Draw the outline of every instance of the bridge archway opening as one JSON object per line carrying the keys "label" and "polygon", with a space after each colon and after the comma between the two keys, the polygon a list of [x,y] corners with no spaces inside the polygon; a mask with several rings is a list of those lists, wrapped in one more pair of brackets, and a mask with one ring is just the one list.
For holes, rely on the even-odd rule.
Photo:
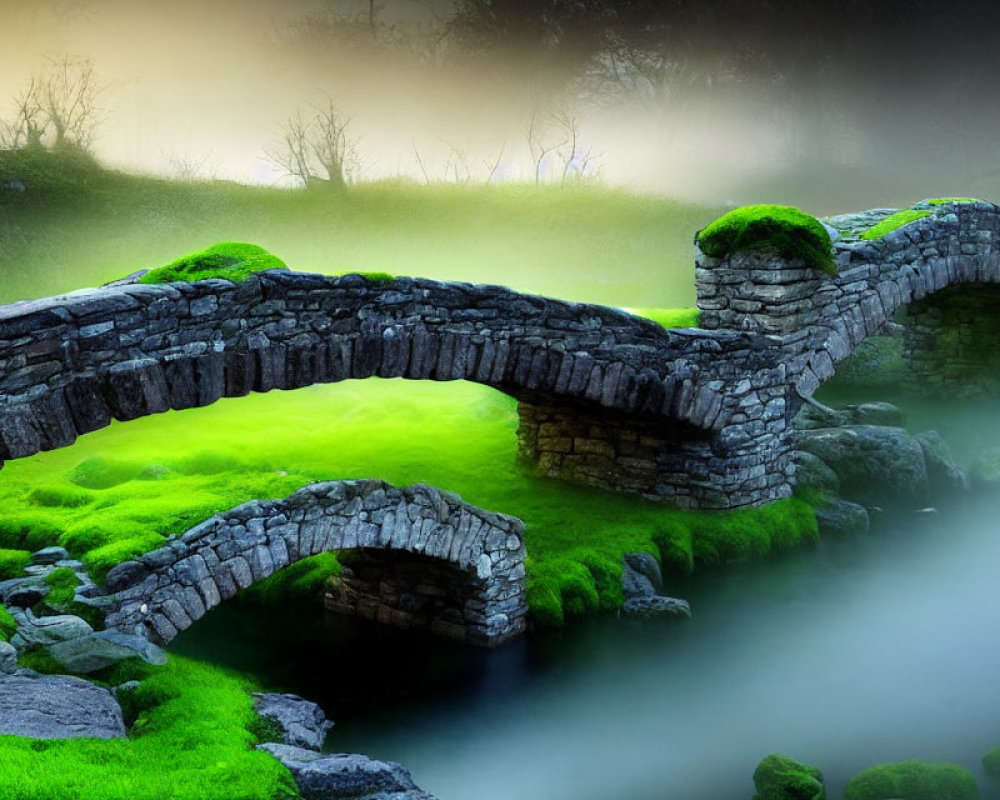
{"label": "bridge archway opening", "polygon": [[473,569],[462,569],[442,559],[404,552],[363,548],[338,553],[341,569],[340,574],[330,578],[324,596],[324,607],[329,612],[357,617],[404,629],[425,630],[435,635],[475,644],[490,645],[490,637],[476,625],[483,617],[488,589],[486,581]]}
{"label": "bridge archway opening", "polygon": [[907,306],[900,320],[904,324],[902,355],[904,388],[918,394],[934,397],[1000,397],[1000,285],[983,283],[947,287]]}

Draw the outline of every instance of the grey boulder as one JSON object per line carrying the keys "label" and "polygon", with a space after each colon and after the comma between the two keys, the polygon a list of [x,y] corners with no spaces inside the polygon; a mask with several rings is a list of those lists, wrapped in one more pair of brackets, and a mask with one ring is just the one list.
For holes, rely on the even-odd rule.
{"label": "grey boulder", "polygon": [[867,533],[870,527],[870,520],[868,512],[863,506],[837,497],[816,508],[815,513],[819,531],[822,536],[829,535],[846,535]]}
{"label": "grey boulder", "polygon": [[31,556],[31,563],[34,565],[55,565],[57,562],[69,559],[69,554],[66,549],[58,546],[47,547],[35,552]]}
{"label": "grey boulder", "polygon": [[126,732],[120,707],[108,690],[79,678],[64,676],[41,676],[36,674],[20,673],[16,675],[0,675],[0,734],[45,739],[76,738],[88,737],[104,739],[124,737]]}
{"label": "grey boulder", "polygon": [[377,761],[362,755],[350,754],[320,754],[307,749],[281,744],[262,744],[257,747],[277,758],[291,773],[303,800],[343,800],[348,797],[363,800],[435,800],[434,796],[422,790],[414,783],[408,770],[396,763]]}
{"label": "grey boulder", "polygon": [[63,615],[36,617],[30,609],[22,609],[12,607],[8,609],[16,621],[18,628],[16,633],[11,637],[11,643],[20,650],[35,647],[43,647],[84,636],[94,633],[92,627],[82,618],[72,615]]}
{"label": "grey boulder", "polygon": [[622,612],[628,617],[646,620],[660,618],[673,618],[677,617],[690,618],[691,612],[689,603],[682,599],[657,595],[649,597],[636,597],[628,599],[622,607]]}
{"label": "grey boulder", "polygon": [[8,642],[4,641],[0,641],[0,673],[5,674],[12,674],[17,670],[18,666],[16,649]]}
{"label": "grey boulder", "polygon": [[884,503],[909,504],[925,502],[929,496],[928,476],[923,449],[919,443],[900,428],[868,425],[854,425],[841,427],[799,431],[797,436],[800,449],[813,454],[827,464],[837,475],[840,481],[842,495],[847,499],[867,505]]}
{"label": "grey boulder", "polygon": [[63,665],[68,672],[84,674],[107,668],[128,658],[137,657],[150,664],[163,665],[167,663],[167,657],[164,651],[156,645],[140,637],[111,630],[106,630],[54,644],[48,648],[49,654]]}
{"label": "grey boulder", "polygon": [[914,438],[923,450],[931,496],[931,499],[939,499],[950,494],[969,490],[970,485],[966,473],[957,465],[947,444],[937,431],[932,430],[917,434]]}
{"label": "grey boulder", "polygon": [[319,751],[322,747],[326,733],[333,727],[334,723],[326,718],[325,713],[317,704],[293,694],[253,693],[255,710],[259,715],[275,722],[282,731],[284,744]]}

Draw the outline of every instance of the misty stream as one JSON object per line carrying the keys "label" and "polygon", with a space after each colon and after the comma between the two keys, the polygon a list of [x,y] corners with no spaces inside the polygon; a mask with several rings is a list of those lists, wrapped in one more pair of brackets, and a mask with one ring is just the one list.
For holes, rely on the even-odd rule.
{"label": "misty stream", "polygon": [[[1000,740],[1000,537],[1000,499],[979,494],[930,514],[905,513],[881,519],[867,537],[823,540],[819,546],[698,575],[666,589],[690,600],[694,617],[689,623],[637,625],[610,617],[571,622],[563,633],[530,636],[494,651],[472,649],[303,609],[221,607],[175,640],[172,650],[249,671],[264,683],[318,701],[337,724],[327,740],[327,749],[402,762],[420,785],[443,800],[730,800],[752,797],[752,773],[760,758],[776,750],[823,768],[831,798],[837,798],[851,775],[876,763],[912,758],[958,762],[974,772],[985,800],[1000,798],[1000,787],[984,775],[979,759]],[[963,462],[979,443],[1000,433],[986,403],[944,420],[942,406],[909,408],[911,430],[924,430],[933,416]]]}

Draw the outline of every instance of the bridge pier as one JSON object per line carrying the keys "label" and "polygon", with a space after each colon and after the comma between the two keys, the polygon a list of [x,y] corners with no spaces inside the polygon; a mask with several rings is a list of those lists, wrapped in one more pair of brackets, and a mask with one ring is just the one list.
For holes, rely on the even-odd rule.
{"label": "bridge pier", "polygon": [[540,403],[519,402],[518,446],[520,455],[542,475],[673,504],[681,508],[726,509],[757,505],[791,495],[791,445],[785,422],[783,388],[755,389],[748,379],[740,395],[731,398],[734,408],[729,423],[717,431],[700,429],[677,421],[615,413],[564,402]]}

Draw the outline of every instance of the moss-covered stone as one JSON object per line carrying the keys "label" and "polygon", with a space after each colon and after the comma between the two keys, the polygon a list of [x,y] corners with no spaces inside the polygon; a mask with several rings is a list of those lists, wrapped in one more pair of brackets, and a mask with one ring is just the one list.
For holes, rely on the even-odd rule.
{"label": "moss-covered stone", "polygon": [[983,768],[987,775],[996,778],[1000,778],[1000,745],[989,750],[984,756],[982,760]]}
{"label": "moss-covered stone", "polygon": [[8,641],[12,635],[16,632],[17,627],[16,622],[11,614],[4,606],[0,605],[0,641]]}
{"label": "moss-covered stone", "polygon": [[986,201],[977,198],[965,197],[943,197],[941,198],[933,198],[925,200],[924,203],[931,206],[937,206],[957,204],[982,203]]}
{"label": "moss-covered stone", "polygon": [[926,210],[912,209],[902,209],[886,218],[869,228],[861,234],[861,239],[872,240],[880,238],[893,231],[915,221],[929,216],[931,212]]}
{"label": "moss-covered stone", "polygon": [[834,276],[838,273],[832,254],[832,245],[829,233],[818,219],[794,207],[774,205],[753,205],[735,209],[720,217],[697,234],[696,241],[703,252],[711,257],[720,258],[736,253],[769,250],[788,260],[801,259],[809,266]]}
{"label": "moss-covered stone", "polygon": [[844,800],[978,800],[979,794],[974,777],[968,770],[958,764],[910,760],[872,766],[851,778],[844,790]]}
{"label": "moss-covered stone", "polygon": [[4,580],[21,576],[25,567],[29,566],[31,559],[31,553],[25,550],[11,549],[0,549],[0,580]]}
{"label": "moss-covered stone", "polygon": [[764,758],[754,771],[753,779],[757,793],[754,800],[825,800],[826,794],[822,772],[816,767],[799,762],[783,754],[771,754]]}
{"label": "moss-covered stone", "polygon": [[179,281],[196,281],[211,278],[221,278],[236,282],[244,280],[254,273],[272,269],[287,269],[285,263],[259,245],[236,242],[221,242],[201,251],[184,256],[168,264],[150,271],[140,278],[140,283],[165,283]]}

